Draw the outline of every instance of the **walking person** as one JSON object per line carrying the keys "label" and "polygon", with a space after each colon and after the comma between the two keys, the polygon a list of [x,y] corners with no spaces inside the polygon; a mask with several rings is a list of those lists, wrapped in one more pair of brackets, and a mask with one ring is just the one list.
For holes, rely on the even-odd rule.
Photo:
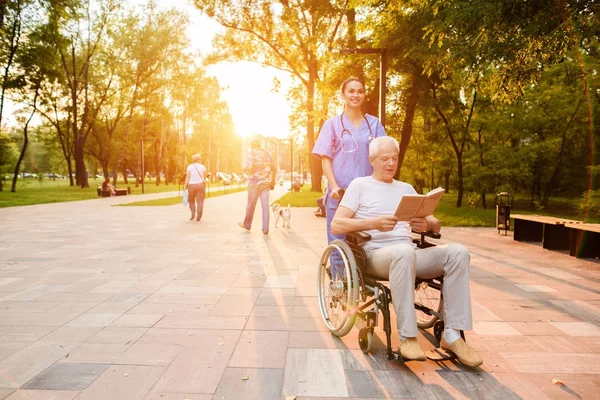
{"label": "walking person", "polygon": [[365,97],[365,88],[363,82],[355,77],[350,77],[342,83],[340,96],[345,108],[342,113],[327,120],[323,125],[312,151],[313,155],[321,159],[324,174],[327,180],[327,186],[324,197],[324,203],[326,211],[326,224],[328,244],[337,239],[345,239],[345,234],[331,234],[331,223],[343,191],[347,188],[352,180],[358,177],[368,176],[372,174],[373,170],[369,160],[369,144],[374,138],[386,135],[384,128],[376,117],[361,112]]}
{"label": "walking person", "polygon": [[191,213],[190,220],[200,221],[203,213],[203,206],[205,198],[206,167],[200,163],[200,155],[195,153],[192,157],[192,163],[187,166],[184,186],[184,190],[188,190],[188,203]]}
{"label": "walking person", "polygon": [[261,148],[261,143],[260,139],[256,138],[251,140],[250,144],[251,150],[246,162],[246,166],[244,170],[249,176],[247,204],[245,217],[243,222],[237,223],[241,228],[250,231],[256,206],[259,199],[261,203],[262,217],[262,232],[266,235],[269,231],[269,220],[270,216],[269,209],[269,193],[274,187],[275,177],[277,168],[271,155],[265,150]]}

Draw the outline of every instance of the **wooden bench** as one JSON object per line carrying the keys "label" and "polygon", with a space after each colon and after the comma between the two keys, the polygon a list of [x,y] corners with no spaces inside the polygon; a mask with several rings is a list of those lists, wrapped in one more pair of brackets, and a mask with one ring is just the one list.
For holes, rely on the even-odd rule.
{"label": "wooden bench", "polygon": [[[101,189],[101,187],[97,187],[97,193],[99,197],[111,197],[111,195],[110,191],[106,191]],[[124,196],[131,192],[126,188],[124,189],[116,189],[115,191],[115,195],[118,196]]]}
{"label": "wooden bench", "polygon": [[570,250],[570,255],[579,258],[589,258],[600,257],[600,224],[591,224],[583,223],[585,224],[569,225],[564,226],[569,229],[571,234],[569,252]]}
{"label": "wooden bench", "polygon": [[565,226],[580,225],[584,223],[582,221],[531,214],[532,215],[512,214],[510,217],[514,219],[514,240],[532,242],[542,242],[543,248],[550,250],[570,250],[571,246],[571,237],[570,233]]}

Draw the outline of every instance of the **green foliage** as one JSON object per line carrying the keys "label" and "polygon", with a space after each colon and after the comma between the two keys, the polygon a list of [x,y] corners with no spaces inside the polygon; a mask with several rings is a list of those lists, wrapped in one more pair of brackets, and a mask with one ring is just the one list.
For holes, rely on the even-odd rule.
{"label": "green foliage", "polygon": [[11,173],[15,163],[18,156],[18,152],[16,148],[15,144],[8,135],[0,133],[0,179],[2,179],[6,174]]}
{"label": "green foliage", "polygon": [[583,193],[582,198],[580,202],[579,207],[580,212],[587,214],[590,217],[600,217],[600,190],[589,190]]}

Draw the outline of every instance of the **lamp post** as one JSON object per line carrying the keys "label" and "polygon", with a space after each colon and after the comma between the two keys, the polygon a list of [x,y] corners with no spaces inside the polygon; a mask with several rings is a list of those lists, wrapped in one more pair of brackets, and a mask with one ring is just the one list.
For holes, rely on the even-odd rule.
{"label": "lamp post", "polygon": [[339,53],[346,54],[380,54],[380,77],[379,100],[379,119],[382,125],[385,127],[385,102],[387,86],[386,85],[387,63],[387,48],[349,48],[347,49],[341,49]]}
{"label": "lamp post", "polygon": [[294,135],[290,136],[290,192],[293,193],[293,147],[293,136]]}

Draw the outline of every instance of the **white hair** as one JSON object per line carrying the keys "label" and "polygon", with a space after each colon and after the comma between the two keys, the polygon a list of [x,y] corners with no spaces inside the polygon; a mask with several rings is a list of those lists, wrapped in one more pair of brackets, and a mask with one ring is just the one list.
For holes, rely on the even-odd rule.
{"label": "white hair", "polygon": [[199,162],[201,158],[200,154],[193,154],[191,158],[193,163],[195,163]]}
{"label": "white hair", "polygon": [[376,138],[372,140],[369,146],[369,159],[373,159],[377,157],[379,150],[381,146],[389,143],[393,144],[399,153],[399,144],[397,140],[393,137],[389,136],[382,136]]}

